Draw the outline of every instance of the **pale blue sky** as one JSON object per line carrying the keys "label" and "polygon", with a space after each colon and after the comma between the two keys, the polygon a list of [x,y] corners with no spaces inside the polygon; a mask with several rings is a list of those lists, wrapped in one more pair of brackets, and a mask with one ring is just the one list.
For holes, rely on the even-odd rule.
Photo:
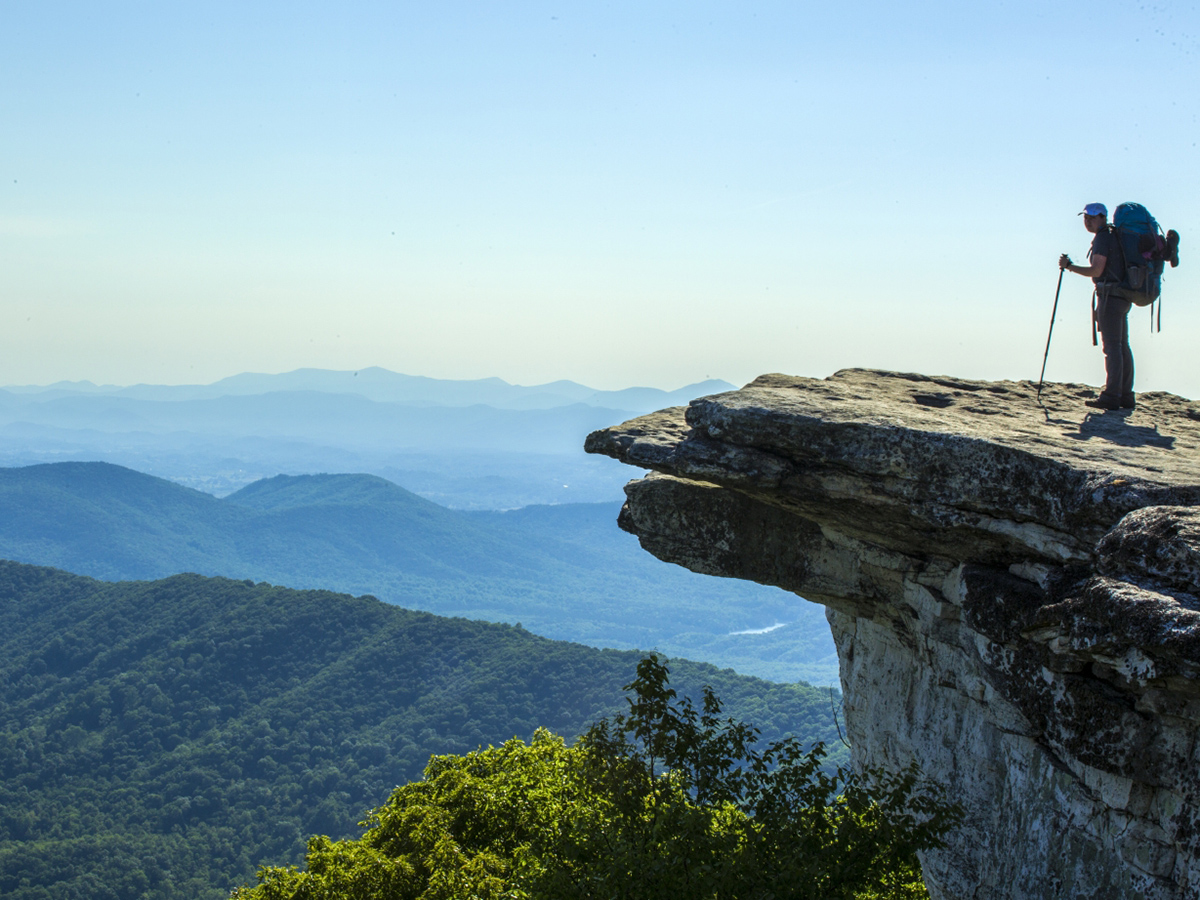
{"label": "pale blue sky", "polygon": [[[1062,251],[1083,259],[1089,239],[1075,214],[1087,201],[1139,200],[1184,236],[1182,267],[1167,274],[1163,333],[1150,336],[1143,312],[1132,318],[1140,387],[1200,396],[1200,190],[1198,183],[1200,16],[1195,3],[868,3],[345,3],[7,3],[0,31],[0,385],[80,379],[114,383],[211,381],[237,372],[374,366],[450,379],[496,375],[525,385],[567,377],[606,389],[641,383],[670,389],[711,376],[741,383],[766,370],[820,376],[847,365],[993,378],[1037,378]],[[1097,383],[1103,368],[1087,327],[1088,282],[1066,277],[1047,377]]]}

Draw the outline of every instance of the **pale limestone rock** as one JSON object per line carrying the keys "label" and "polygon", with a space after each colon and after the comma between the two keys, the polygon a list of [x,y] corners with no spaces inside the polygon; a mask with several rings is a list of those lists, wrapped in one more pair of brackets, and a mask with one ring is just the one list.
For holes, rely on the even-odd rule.
{"label": "pale limestone rock", "polygon": [[1200,407],[1170,394],[1142,394],[1133,413],[1098,413],[1082,405],[1095,392],[1079,385],[1047,385],[1038,404],[1033,387],[850,369],[823,380],[766,375],[739,391],[707,397],[588,436],[587,448],[654,472],[628,486],[620,521],[652,554],[701,572],[777,585],[825,605],[840,659],[848,730],[856,763],[899,771],[914,761],[965,805],[966,816],[944,850],[926,854],[922,862],[932,895],[939,900],[1019,898],[1195,898],[1200,892]]}

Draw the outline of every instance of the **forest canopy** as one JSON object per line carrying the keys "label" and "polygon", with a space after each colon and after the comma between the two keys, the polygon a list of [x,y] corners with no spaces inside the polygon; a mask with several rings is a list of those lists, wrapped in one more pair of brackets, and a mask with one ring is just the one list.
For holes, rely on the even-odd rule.
{"label": "forest canopy", "polygon": [[[528,740],[541,725],[569,739],[622,706],[622,685],[631,681],[639,656],[540,638],[519,627],[447,618],[326,591],[297,591],[266,584],[184,574],[154,582],[106,583],[50,569],[0,561],[0,895],[10,900],[221,900],[235,886],[252,880],[258,864],[301,862],[309,835],[355,836],[364,810],[379,805],[396,786],[420,777],[432,755],[461,754],[518,737]],[[672,665],[680,693],[698,697],[703,684],[712,684],[739,714],[760,724],[772,739],[792,733],[804,741],[836,739],[828,693],[803,685],[770,683],[678,659]]]}
{"label": "forest canopy", "polygon": [[669,688],[667,666],[652,654],[640,661],[627,712],[596,723],[574,744],[541,729],[528,744],[518,739],[469,754],[434,757],[421,780],[396,789],[386,804],[370,814],[361,839],[336,841],[319,835],[309,841],[306,871],[291,867],[263,868],[256,887],[235,891],[234,900],[460,900],[576,900],[676,898],[760,900],[912,900],[926,896],[916,852],[936,847],[959,813],[935,787],[921,784],[914,769],[892,778],[871,772],[863,780],[841,766],[831,773],[822,768],[823,746],[807,749],[788,737],[757,750],[757,729],[722,714],[720,700],[705,688],[702,711]]}

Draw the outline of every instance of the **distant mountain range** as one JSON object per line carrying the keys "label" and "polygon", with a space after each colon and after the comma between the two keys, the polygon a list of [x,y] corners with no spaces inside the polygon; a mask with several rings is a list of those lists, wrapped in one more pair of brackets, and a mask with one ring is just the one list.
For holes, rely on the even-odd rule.
{"label": "distant mountain range", "polygon": [[418,406],[460,407],[482,405],[514,410],[549,409],[576,404],[640,412],[686,403],[698,396],[732,390],[736,386],[715,378],[670,391],[655,388],[635,387],[615,391],[594,389],[567,379],[534,386],[513,385],[501,379],[450,380],[400,374],[376,366],[359,370],[345,371],[304,368],[281,374],[242,373],[207,385],[140,385],[128,386],[96,385],[89,381],[61,382],[46,386],[8,386],[0,390],[17,395],[68,396],[78,394],[160,401],[198,400],[282,392],[309,392],[358,395],[379,402]]}
{"label": "distant mountain range", "polygon": [[379,477],[368,475],[279,476],[258,481],[223,499],[112,464],[73,462],[0,469],[0,556],[111,580],[154,579],[181,572],[254,579],[297,588],[321,588],[373,595],[391,603],[441,614],[517,623],[540,635],[603,647],[653,649],[784,681],[803,679],[823,685],[837,682],[836,656],[822,609],[779,589],[698,575],[654,559],[615,526],[619,503],[538,506],[509,511],[462,511],[443,508]]}
{"label": "distant mountain range", "polygon": [[[298,862],[309,834],[350,835],[364,810],[382,803],[395,785],[416,777],[433,753],[462,753],[546,726],[568,737],[622,706],[622,686],[632,680],[637,655],[541,639],[523,629],[411,612],[370,599],[185,574],[150,582],[110,584],[45,568],[0,561],[0,895],[10,900],[65,900],[82,897],[127,900],[222,900],[261,863]],[[762,728],[764,739],[792,733],[805,740],[822,739],[844,761],[826,692],[805,686],[773,684],[681,660],[671,662],[672,687],[696,699],[707,682],[726,703],[727,712]],[[110,528],[129,515],[162,528],[157,548],[188,518],[155,517],[140,501],[130,501],[104,522]],[[234,529],[254,507],[220,503],[170,485],[179,493],[169,505],[226,509],[220,523]],[[285,483],[274,483],[246,496],[278,516],[303,508]],[[329,483],[309,482],[309,501],[348,493]],[[106,490],[127,490],[134,474],[108,468]],[[215,531],[192,533],[211,548],[229,546]],[[358,479],[353,489],[369,493],[388,489]],[[87,499],[72,497],[72,504],[99,503],[103,488]],[[60,470],[58,486],[66,491],[72,472]],[[480,564],[464,550],[463,568]],[[418,501],[416,515],[432,512]]]}
{"label": "distant mountain range", "polygon": [[494,378],[468,381],[439,380],[371,368],[355,371],[304,369],[279,375],[241,374],[207,385],[98,386],[88,382],[66,382],[45,386],[11,386],[0,390],[0,464],[12,466],[80,459],[114,462],[220,495],[275,474],[358,471],[380,475],[441,504],[459,508],[512,508],[538,503],[587,502],[617,499],[629,473],[612,460],[584,455],[581,443],[588,432],[642,413],[733,388],[728,382],[710,380],[668,392],[647,387],[603,392],[566,380],[526,388]]}
{"label": "distant mountain range", "polygon": [[78,394],[160,401],[196,400],[284,392],[309,392],[358,395],[379,402],[418,406],[457,407],[483,405],[512,410],[549,409],[576,404],[640,412],[686,403],[698,396],[732,390],[736,386],[715,378],[670,391],[655,388],[635,387],[615,391],[594,389],[567,379],[534,386],[513,385],[501,379],[447,380],[396,373],[376,366],[359,370],[345,371],[304,368],[281,374],[242,373],[207,385],[140,385],[128,386],[96,385],[89,381],[61,382],[46,386],[6,386],[1,391],[17,395],[66,396]]}

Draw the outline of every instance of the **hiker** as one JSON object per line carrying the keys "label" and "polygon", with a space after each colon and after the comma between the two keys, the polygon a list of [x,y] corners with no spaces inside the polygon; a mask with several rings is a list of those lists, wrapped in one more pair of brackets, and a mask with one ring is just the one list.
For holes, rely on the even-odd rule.
{"label": "hiker", "polygon": [[1091,277],[1096,286],[1096,302],[1095,319],[1100,332],[1105,363],[1106,379],[1104,389],[1097,398],[1085,401],[1086,406],[1103,410],[1133,409],[1136,404],[1133,388],[1134,364],[1128,337],[1128,314],[1132,305],[1121,285],[1123,277],[1123,257],[1117,235],[1107,222],[1107,209],[1103,203],[1088,203],[1082,212],[1085,229],[1094,236],[1089,252],[1090,266],[1075,265],[1067,254],[1060,256],[1059,268],[1081,275]]}

